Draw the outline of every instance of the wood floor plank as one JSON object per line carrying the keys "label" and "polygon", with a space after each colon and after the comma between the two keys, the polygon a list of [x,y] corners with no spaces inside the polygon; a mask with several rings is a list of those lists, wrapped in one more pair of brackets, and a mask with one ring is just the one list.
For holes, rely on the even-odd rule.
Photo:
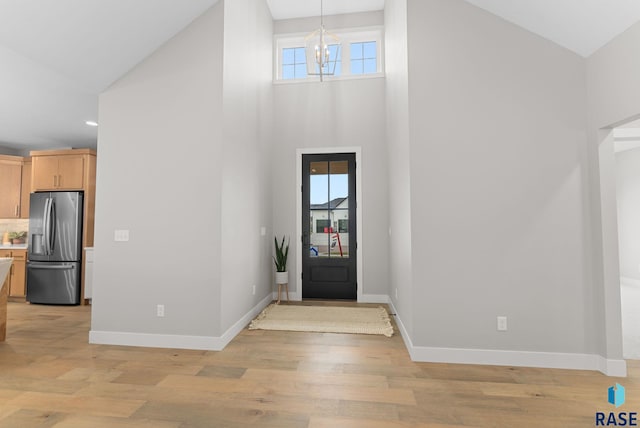
{"label": "wood floor plank", "polygon": [[26,409],[41,411],[71,413],[76,413],[100,416],[125,417],[129,417],[139,408],[146,403],[140,400],[120,399],[115,399],[92,397],[81,397],[74,395],[52,393],[28,392],[6,402],[10,406],[14,406]]}
{"label": "wood floor plank", "polygon": [[[0,427],[56,427],[60,428],[95,427],[157,427],[161,428],[214,427],[341,428],[346,427],[436,427],[593,427],[595,411],[609,411],[613,408],[606,401],[607,388],[616,382],[623,384],[627,392],[626,411],[640,410],[640,361],[628,361],[628,378],[610,378],[596,372],[512,367],[416,363],[411,361],[401,336],[396,335],[390,338],[360,335],[244,330],[221,352],[94,345],[87,344],[91,307],[61,307],[9,302],[7,342],[0,344]],[[313,304],[354,305],[342,302],[313,302]]]}
{"label": "wood floor plank", "polygon": [[463,427],[460,425],[447,425],[437,424],[419,423],[396,421],[371,419],[363,418],[359,419],[355,418],[334,418],[312,417],[308,428],[334,428],[338,427],[343,428],[448,428]]}
{"label": "wood floor plank", "polygon": [[242,379],[265,383],[285,382],[290,381],[306,384],[315,385],[355,386],[381,388],[389,388],[388,379],[384,376],[377,375],[333,373],[319,373],[313,372],[309,373],[280,370],[254,369],[249,368],[245,372]]}
{"label": "wood floor plank", "polygon": [[75,415],[66,418],[55,425],[55,428],[178,428],[183,424],[178,421],[163,421],[156,419],[129,419],[110,417],[104,417]]}
{"label": "wood floor plank", "polygon": [[0,426],[12,428],[46,428],[55,426],[66,418],[66,414],[48,411],[40,411],[28,409],[19,409],[5,417],[0,416]]}

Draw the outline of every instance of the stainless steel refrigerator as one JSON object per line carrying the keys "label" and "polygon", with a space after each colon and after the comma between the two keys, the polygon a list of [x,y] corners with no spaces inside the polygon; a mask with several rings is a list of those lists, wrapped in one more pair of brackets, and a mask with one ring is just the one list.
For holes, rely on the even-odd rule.
{"label": "stainless steel refrigerator", "polygon": [[30,220],[29,225],[26,298],[30,303],[72,305],[80,303],[83,213],[83,192],[37,192],[30,195]]}

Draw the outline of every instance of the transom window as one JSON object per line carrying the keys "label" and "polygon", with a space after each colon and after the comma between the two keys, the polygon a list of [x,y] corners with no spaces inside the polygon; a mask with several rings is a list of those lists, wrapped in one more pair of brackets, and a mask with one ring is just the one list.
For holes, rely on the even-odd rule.
{"label": "transom window", "polygon": [[351,55],[350,64],[351,62],[351,74],[362,74],[377,73],[377,56],[376,41],[370,41],[366,42],[351,43],[350,51]]}
{"label": "transom window", "polygon": [[282,48],[282,79],[299,79],[307,77],[307,73],[305,51],[305,47],[295,47],[291,48]]}
{"label": "transom window", "polygon": [[[368,27],[361,29],[343,30],[339,31],[331,30],[341,41],[340,45],[335,44],[329,45],[329,63],[335,62],[335,70],[333,75],[324,75],[327,80],[350,78],[377,77],[383,75],[383,54],[382,27]],[[274,81],[317,81],[317,76],[307,74],[305,47],[305,35],[296,34],[294,35],[276,35],[274,42]],[[323,73],[329,73],[329,68],[325,66]],[[315,73],[319,73],[319,66],[316,65]]]}

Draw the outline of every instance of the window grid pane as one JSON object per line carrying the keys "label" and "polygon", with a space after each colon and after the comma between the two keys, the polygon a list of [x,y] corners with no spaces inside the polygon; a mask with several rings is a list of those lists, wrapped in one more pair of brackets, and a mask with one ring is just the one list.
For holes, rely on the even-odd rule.
{"label": "window grid pane", "polygon": [[377,63],[375,59],[365,59],[364,62],[363,72],[366,74],[369,73],[375,73],[377,70]]}
{"label": "window grid pane", "polygon": [[377,56],[376,42],[375,41],[373,42],[369,42],[363,43],[363,58],[366,59],[375,59]]}
{"label": "window grid pane", "polygon": [[303,47],[296,47],[292,48],[282,48],[282,80],[293,79],[299,79],[307,77],[306,67],[305,48]]}
{"label": "window grid pane", "polygon": [[351,43],[351,53],[350,51],[351,60],[355,60],[362,59],[363,57],[363,43]]}
{"label": "window grid pane", "polygon": [[350,47],[351,51],[350,53],[351,61],[351,74],[357,75],[358,74],[368,74],[377,72],[377,48],[375,40],[374,41],[366,42],[351,43]]}

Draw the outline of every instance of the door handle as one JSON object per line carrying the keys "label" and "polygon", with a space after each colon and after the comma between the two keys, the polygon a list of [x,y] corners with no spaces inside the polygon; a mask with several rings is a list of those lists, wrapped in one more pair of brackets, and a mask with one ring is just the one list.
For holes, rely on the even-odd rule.
{"label": "door handle", "polygon": [[45,255],[51,255],[51,243],[50,245],[51,237],[51,208],[52,198],[46,198],[45,202],[43,219],[44,239],[44,251]]}
{"label": "door handle", "polygon": [[56,230],[56,209],[54,199],[50,197],[49,213],[50,211],[49,218],[49,255],[52,255],[54,252],[54,245],[57,231]]}
{"label": "door handle", "polygon": [[29,270],[30,269],[55,270],[71,270],[75,269],[75,265],[60,265],[56,266],[38,265],[28,265]]}

